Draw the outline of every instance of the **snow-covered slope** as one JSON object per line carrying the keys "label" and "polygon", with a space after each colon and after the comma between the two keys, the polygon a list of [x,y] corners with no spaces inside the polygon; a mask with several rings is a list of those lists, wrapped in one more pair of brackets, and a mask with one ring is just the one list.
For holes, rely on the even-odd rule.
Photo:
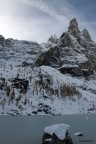
{"label": "snow-covered slope", "polygon": [[[2,36],[0,36],[0,114],[9,115],[32,115],[36,114],[41,115],[60,115],[69,114],[92,113],[96,113],[96,68],[95,62],[96,56],[95,54],[96,50],[96,45],[91,39],[89,34],[84,29],[82,33],[78,29],[76,20],[73,19],[70,23],[69,31],[67,33],[63,33],[59,40],[56,36],[53,37],[51,36],[46,44],[40,45],[35,42],[21,41],[10,39],[6,39]],[[74,25],[75,21],[75,30]]]}
{"label": "snow-covered slope", "polygon": [[[4,77],[6,82],[5,83],[7,82],[7,88],[10,84],[11,90],[9,97],[7,94],[7,91],[4,86],[0,91],[0,114],[27,115],[31,114],[29,115],[37,114],[42,115],[46,114],[57,115],[68,114],[89,113],[95,113],[96,111],[96,79],[86,80],[83,78],[78,79],[74,77],[74,78],[69,75],[64,75],[62,74],[58,71],[53,68],[45,66],[33,69],[30,67],[23,68],[13,67],[11,71],[11,67],[7,65],[8,66],[3,67],[0,69],[0,73],[1,77]],[[17,73],[19,74],[19,78],[21,79],[25,79],[29,81],[29,85],[26,93],[21,93],[19,89],[13,87],[12,84],[12,79],[16,77],[17,77]],[[69,92],[64,95],[62,94],[62,90],[61,90],[63,86],[70,87],[68,90],[72,89],[73,93],[71,91],[70,95]],[[11,94],[13,90],[14,88],[15,94],[13,100]],[[42,79],[42,83],[41,80],[41,78]],[[42,74],[42,78],[41,77]]]}

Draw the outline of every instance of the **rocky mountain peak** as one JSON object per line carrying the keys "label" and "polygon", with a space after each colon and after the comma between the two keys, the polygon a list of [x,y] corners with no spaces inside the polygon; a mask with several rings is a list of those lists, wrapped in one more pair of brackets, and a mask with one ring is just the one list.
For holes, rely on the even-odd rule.
{"label": "rocky mountain peak", "polygon": [[[71,20],[69,24],[68,31],[63,33],[60,38],[60,45],[70,47],[72,48],[75,47],[76,43],[75,44],[73,39],[75,39],[73,38],[78,39],[75,41],[79,40],[77,41],[81,41],[81,33],[78,27],[78,23],[76,19],[77,18],[75,18]],[[85,34],[87,38],[87,32],[84,32],[84,36]]]}
{"label": "rocky mountain peak", "polygon": [[78,36],[80,33],[80,31],[78,27],[78,23],[76,19],[77,18],[75,18],[71,20],[69,24],[68,31],[69,33],[75,37],[79,37]]}
{"label": "rocky mountain peak", "polygon": [[71,20],[70,21],[69,25],[72,26],[78,27],[76,26],[78,26],[78,22],[77,22],[76,18],[74,18]]}

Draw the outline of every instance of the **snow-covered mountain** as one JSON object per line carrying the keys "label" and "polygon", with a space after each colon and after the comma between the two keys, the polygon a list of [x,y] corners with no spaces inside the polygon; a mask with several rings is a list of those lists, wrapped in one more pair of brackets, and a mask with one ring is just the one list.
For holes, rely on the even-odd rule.
{"label": "snow-covered mountain", "polygon": [[76,19],[72,19],[69,24],[68,31],[63,33],[59,39],[55,36],[51,36],[47,42],[48,43],[39,44],[35,42],[23,41],[10,39],[6,39],[0,35],[0,114],[9,115],[32,115],[36,114],[41,115],[62,115],[67,114],[90,113],[96,113],[96,44],[91,38],[87,30],[80,31]]}

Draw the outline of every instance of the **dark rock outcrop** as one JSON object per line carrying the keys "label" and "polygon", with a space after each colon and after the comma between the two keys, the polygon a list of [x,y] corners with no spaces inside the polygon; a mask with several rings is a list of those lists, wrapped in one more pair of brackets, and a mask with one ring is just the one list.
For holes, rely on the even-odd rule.
{"label": "dark rock outcrop", "polygon": [[52,48],[46,52],[41,54],[38,58],[35,63],[36,66],[43,66],[41,65],[51,66],[53,62],[54,65],[54,63],[58,65],[58,61],[60,54],[58,47],[53,47],[55,48]]}

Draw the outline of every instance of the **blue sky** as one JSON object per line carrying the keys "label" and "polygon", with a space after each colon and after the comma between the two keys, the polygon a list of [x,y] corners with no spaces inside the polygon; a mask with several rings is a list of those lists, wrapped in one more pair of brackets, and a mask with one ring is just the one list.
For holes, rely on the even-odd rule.
{"label": "blue sky", "polygon": [[67,0],[71,3],[70,4],[74,5],[74,6],[81,14],[85,14],[83,15],[87,18],[86,19],[90,21],[90,20],[94,21],[95,20],[96,22],[96,15],[95,17],[96,9],[96,0]]}
{"label": "blue sky", "polygon": [[40,42],[38,43],[46,42],[50,35],[55,34],[59,36],[65,31],[66,31],[70,20],[75,17],[78,21],[80,29],[87,28],[91,34],[92,38],[96,41],[96,15],[95,17],[96,9],[96,0],[6,0],[0,0],[0,34],[5,36],[7,38],[11,37],[17,39],[21,39],[35,41]]}

